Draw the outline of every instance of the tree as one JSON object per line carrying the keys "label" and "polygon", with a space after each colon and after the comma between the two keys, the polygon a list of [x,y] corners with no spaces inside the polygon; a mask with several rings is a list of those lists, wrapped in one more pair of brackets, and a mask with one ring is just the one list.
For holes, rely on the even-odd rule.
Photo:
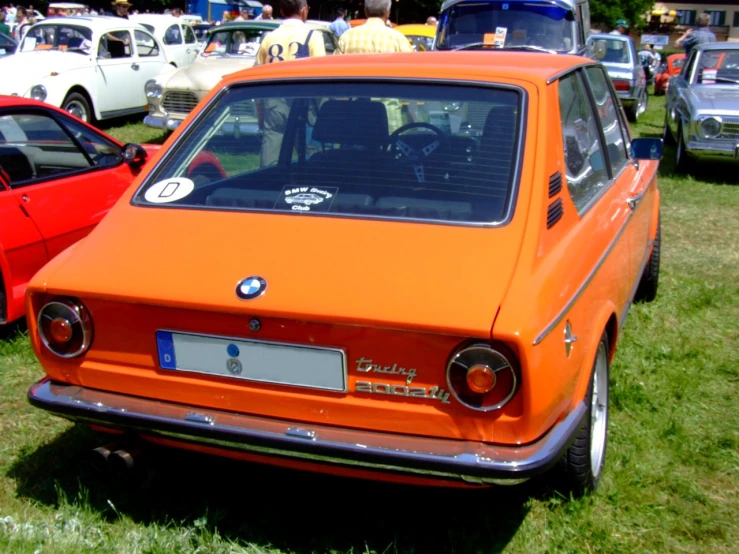
{"label": "tree", "polygon": [[631,29],[638,29],[646,25],[646,20],[642,17],[649,12],[654,4],[654,0],[590,0],[591,24],[595,27],[607,27],[607,30],[613,29],[617,20],[622,18],[629,22]]}

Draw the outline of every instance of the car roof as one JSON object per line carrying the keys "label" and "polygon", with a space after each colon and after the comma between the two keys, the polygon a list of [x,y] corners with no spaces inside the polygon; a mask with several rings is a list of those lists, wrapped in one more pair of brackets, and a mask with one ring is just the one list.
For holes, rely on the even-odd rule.
{"label": "car roof", "polygon": [[219,25],[215,25],[209,32],[214,32],[222,30],[245,29],[245,28],[254,29],[254,28],[261,29],[273,29],[279,26],[278,20],[267,21],[259,20],[258,21],[252,20],[248,20],[244,21],[235,21],[223,23]]}
{"label": "car roof", "polygon": [[436,27],[432,25],[420,24],[406,24],[398,26],[394,29],[406,35],[415,35],[429,37],[434,37],[436,34]]}
{"label": "car roof", "polygon": [[628,42],[633,41],[630,36],[625,35],[605,33],[592,33],[587,37],[587,41],[590,41],[592,39],[597,39],[618,40]]}
{"label": "car roof", "polygon": [[88,27],[94,30],[104,32],[108,30],[124,28],[131,29],[144,30],[146,29],[134,21],[116,17],[102,16],[93,16],[89,17],[75,16],[65,16],[63,17],[50,17],[38,22],[33,25],[57,25],[62,24],[82,26]]}
{"label": "car roof", "polygon": [[[527,4],[534,3],[555,5],[564,9],[574,10],[577,2],[577,0],[508,0],[509,3],[526,2]],[[441,7],[441,12],[457,4],[464,2],[477,4],[498,2],[501,0],[445,0]]]}
{"label": "car roof", "polygon": [[739,50],[739,43],[735,42],[716,42],[712,43],[706,43],[695,46],[696,49],[705,50],[727,50],[725,49]]}
{"label": "car roof", "polygon": [[290,63],[270,64],[239,71],[225,76],[225,82],[232,84],[251,77],[286,78],[334,78],[339,77],[405,79],[440,79],[451,81],[497,82],[501,79],[521,80],[543,85],[572,69],[582,66],[596,64],[593,60],[581,56],[537,53],[533,52],[505,52],[487,51],[442,52],[377,54],[360,54],[349,56],[328,56],[308,59]]}

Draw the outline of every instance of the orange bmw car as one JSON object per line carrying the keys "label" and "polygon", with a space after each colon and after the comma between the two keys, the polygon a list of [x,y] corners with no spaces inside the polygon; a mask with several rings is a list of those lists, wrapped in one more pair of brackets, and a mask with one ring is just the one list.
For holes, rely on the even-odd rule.
{"label": "orange bmw car", "polygon": [[525,52],[467,51],[321,58],[261,67],[227,76],[183,123],[95,231],[42,268],[27,288],[27,309],[32,344],[47,376],[29,389],[30,403],[49,412],[114,433],[120,442],[99,452],[115,468],[135,462],[135,451],[152,443],[331,474],[418,484],[476,486],[517,482],[555,468],[575,491],[593,490],[602,474],[607,442],[609,367],[631,302],[656,297],[660,248],[660,195],[655,178],[663,147],[660,139],[633,139],[605,68],[585,58]]}

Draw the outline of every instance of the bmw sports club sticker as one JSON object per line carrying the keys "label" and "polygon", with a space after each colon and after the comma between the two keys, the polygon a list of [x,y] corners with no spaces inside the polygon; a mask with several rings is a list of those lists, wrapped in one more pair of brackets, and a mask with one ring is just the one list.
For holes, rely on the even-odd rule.
{"label": "bmw sports club sticker", "polygon": [[194,182],[187,178],[172,178],[160,181],[149,187],[145,193],[144,197],[147,202],[158,204],[169,203],[174,202],[186,197],[194,190],[195,186]]}
{"label": "bmw sports club sticker", "polygon": [[338,187],[329,187],[285,186],[275,207],[298,212],[328,212],[333,201],[338,191]]}

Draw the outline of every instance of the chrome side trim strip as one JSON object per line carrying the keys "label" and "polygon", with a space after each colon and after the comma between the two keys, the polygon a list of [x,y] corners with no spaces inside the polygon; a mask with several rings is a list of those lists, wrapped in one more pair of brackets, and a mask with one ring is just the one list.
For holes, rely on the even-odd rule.
{"label": "chrome side trim strip", "polygon": [[541,473],[551,467],[565,452],[582,426],[588,408],[582,402],[533,444],[503,446],[471,441],[415,436],[304,423],[196,407],[96,390],[73,385],[52,382],[46,377],[30,388],[28,398],[31,404],[71,420],[112,426],[148,436],[167,436],[191,443],[210,444],[218,447],[251,452],[271,457],[286,458],[392,473],[411,474],[483,484],[491,483],[496,479],[521,479]]}

